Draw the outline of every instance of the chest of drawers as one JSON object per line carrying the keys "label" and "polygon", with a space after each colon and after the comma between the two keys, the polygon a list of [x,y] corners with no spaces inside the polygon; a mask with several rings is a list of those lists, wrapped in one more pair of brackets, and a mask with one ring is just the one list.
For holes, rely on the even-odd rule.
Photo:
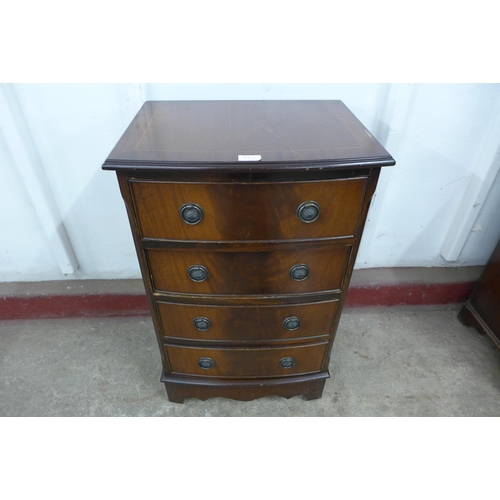
{"label": "chest of drawers", "polygon": [[468,326],[474,326],[479,332],[487,335],[493,342],[496,347],[500,350],[500,310],[499,306],[500,286],[500,240],[499,240],[471,294],[459,313],[458,317],[461,322]]}
{"label": "chest of drawers", "polygon": [[227,397],[247,401],[267,395],[320,397],[327,379],[330,354],[366,217],[381,167],[395,164],[394,160],[341,101],[149,101],[144,104],[103,165],[105,170],[115,170],[126,206],[161,353],[163,370],[162,377],[170,401],[182,402],[187,398]]}

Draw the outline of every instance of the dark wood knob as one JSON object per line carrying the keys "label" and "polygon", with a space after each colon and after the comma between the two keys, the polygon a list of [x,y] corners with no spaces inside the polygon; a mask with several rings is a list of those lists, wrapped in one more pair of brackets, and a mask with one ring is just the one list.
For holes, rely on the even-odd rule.
{"label": "dark wood knob", "polygon": [[190,225],[195,225],[201,222],[204,216],[203,209],[199,205],[192,203],[188,203],[183,205],[180,209],[180,215],[184,222]]}
{"label": "dark wood knob", "polygon": [[188,268],[188,274],[190,278],[191,279],[196,282],[201,282],[208,278],[208,270],[203,266],[199,265],[195,265]]}
{"label": "dark wood knob", "polygon": [[315,221],[319,217],[321,209],[319,204],[314,201],[303,202],[298,208],[297,211],[297,215],[300,220],[305,223],[311,223]]}
{"label": "dark wood knob", "polygon": [[307,265],[303,264],[298,264],[293,266],[290,270],[290,276],[296,281],[302,281],[306,279],[308,277],[309,273],[309,269]]}
{"label": "dark wood knob", "polygon": [[282,368],[290,368],[294,366],[296,362],[296,360],[292,357],[285,357],[281,359],[279,363]]}
{"label": "dark wood knob", "polygon": [[201,357],[198,362],[198,364],[201,368],[205,369],[209,369],[213,367],[215,364],[214,360],[212,358],[208,357]]}
{"label": "dark wood knob", "polygon": [[211,326],[211,322],[208,318],[204,317],[198,317],[193,320],[194,325],[197,329],[201,331],[205,331],[209,329]]}
{"label": "dark wood knob", "polygon": [[301,319],[300,318],[295,316],[293,316],[286,318],[283,322],[283,326],[288,330],[295,330],[299,328],[301,323]]}

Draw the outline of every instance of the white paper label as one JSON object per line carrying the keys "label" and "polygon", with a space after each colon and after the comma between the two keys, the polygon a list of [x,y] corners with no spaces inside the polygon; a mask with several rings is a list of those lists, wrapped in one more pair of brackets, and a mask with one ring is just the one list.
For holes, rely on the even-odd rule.
{"label": "white paper label", "polygon": [[238,155],[238,161],[260,161],[261,159],[261,155]]}

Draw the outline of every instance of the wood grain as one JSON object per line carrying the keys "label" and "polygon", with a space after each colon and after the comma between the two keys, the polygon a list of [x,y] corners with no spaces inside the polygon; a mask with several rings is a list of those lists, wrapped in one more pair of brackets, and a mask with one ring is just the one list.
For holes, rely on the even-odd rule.
{"label": "wood grain", "polygon": [[[226,251],[222,252],[158,249],[146,251],[156,291],[173,292],[192,294],[211,294],[220,295],[235,294],[246,295],[293,294],[340,290],[348,256],[350,252],[350,247],[340,247],[320,246],[302,250],[275,250],[269,245],[269,251],[249,252],[236,252]],[[188,275],[188,269],[195,265],[205,266],[209,273],[208,279],[201,282],[193,282]],[[292,266],[303,263],[309,267],[309,276],[304,281],[296,281],[291,278],[289,272]]]}
{"label": "wood grain", "polygon": [[[171,362],[172,372],[176,373],[212,377],[253,378],[260,377],[282,377],[320,371],[327,342],[303,346],[294,346],[263,348],[235,348],[231,349],[192,347],[172,345],[166,345],[165,349]],[[207,356],[215,361],[213,368],[207,369],[201,368],[198,363],[199,359]],[[292,368],[284,368],[280,366],[280,360],[286,357],[292,357],[297,361]]]}
{"label": "wood grain", "polygon": [[[292,163],[303,169],[325,168],[329,170],[356,165],[364,168],[368,164],[375,166],[392,165],[396,162],[343,103],[337,100],[256,100],[244,101],[220,100],[216,101],[149,101],[144,104],[105,162],[103,168],[107,169],[124,170],[131,164],[136,169],[152,170],[156,165],[183,170],[223,169],[227,164],[241,172],[272,171],[288,169]],[[261,155],[261,161],[238,161],[239,155]]]}
{"label": "wood grain", "polygon": [[[194,339],[207,342],[214,341],[259,341],[264,342],[279,339],[283,340],[309,337],[328,334],[332,320],[336,311],[338,300],[326,302],[277,306],[262,306],[258,307],[242,306],[221,306],[195,305],[172,303],[157,303],[164,335],[175,338],[184,339]],[[211,323],[210,329],[202,332],[196,328],[193,322],[196,317],[204,317],[209,319]],[[283,320],[293,316],[300,318],[300,326],[295,330],[291,331],[286,329],[283,324]]]}
{"label": "wood grain", "polygon": [[[396,162],[341,101],[303,101],[149,101],[144,104],[104,163],[103,169],[116,170],[128,213],[163,361],[162,378],[171,401],[181,402],[187,397],[228,397],[243,400],[274,394],[286,397],[302,394],[308,399],[320,397],[328,372],[330,352],[370,203],[381,167]],[[318,220],[304,224],[296,215],[300,203],[314,201],[322,208]],[[180,216],[180,207],[189,203],[201,206],[204,216],[199,224],[187,225]],[[304,281],[294,281],[288,272],[295,264],[307,264],[310,274]],[[195,265],[207,267],[208,279],[197,283],[188,277],[188,268]],[[302,324],[295,332],[283,328],[284,317],[299,316]],[[212,326],[203,332],[193,327],[194,317],[209,317]],[[216,365],[205,370],[199,366],[200,357],[212,357]],[[296,361],[292,368],[280,367],[280,358],[293,357]],[[238,155],[260,155],[260,161],[241,161]]]}
{"label": "wood grain", "polygon": [[[334,237],[348,237],[354,235],[360,210],[360,204],[367,178],[313,182],[257,184],[219,183],[204,184],[188,183],[130,182],[134,197],[143,238],[157,238],[177,240],[220,241],[229,240],[312,239]],[[203,220],[194,226],[185,223],[179,213],[180,208],[187,203],[195,203],[204,210]],[[297,216],[297,209],[303,202],[314,201],[320,205],[321,211],[318,219],[310,223],[304,223]]]}

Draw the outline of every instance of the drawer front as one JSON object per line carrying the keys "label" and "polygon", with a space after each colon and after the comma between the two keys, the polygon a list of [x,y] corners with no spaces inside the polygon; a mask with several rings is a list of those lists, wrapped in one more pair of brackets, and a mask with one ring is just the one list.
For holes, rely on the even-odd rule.
{"label": "drawer front", "polygon": [[337,306],[338,300],[319,303],[253,307],[247,306],[216,306],[163,303],[157,304],[160,315],[164,335],[175,338],[202,340],[249,341],[301,338],[328,334]]}
{"label": "drawer front", "polygon": [[[259,240],[308,239],[349,236],[354,234],[361,204],[366,178],[348,179],[312,182],[253,184],[214,183],[210,184],[152,182],[130,182],[141,229],[142,237],[179,240],[217,241],[224,240]],[[301,204],[315,202],[318,206]],[[307,221],[302,221],[299,215]]]}
{"label": "drawer front", "polygon": [[[238,294],[245,295],[260,294],[291,294],[339,290],[350,251],[350,247],[333,247],[324,246],[297,250],[278,250],[254,252],[224,251],[193,251],[189,250],[151,249],[146,251],[153,279],[153,285],[156,291],[196,294],[213,294],[217,295]],[[292,279],[292,273],[301,280]]]}
{"label": "drawer front", "polygon": [[249,378],[285,376],[315,372],[320,371],[323,359],[328,342],[303,346],[297,346],[270,348],[252,348],[228,349],[185,347],[170,345],[165,346],[170,361],[172,372],[174,373],[213,377]]}

